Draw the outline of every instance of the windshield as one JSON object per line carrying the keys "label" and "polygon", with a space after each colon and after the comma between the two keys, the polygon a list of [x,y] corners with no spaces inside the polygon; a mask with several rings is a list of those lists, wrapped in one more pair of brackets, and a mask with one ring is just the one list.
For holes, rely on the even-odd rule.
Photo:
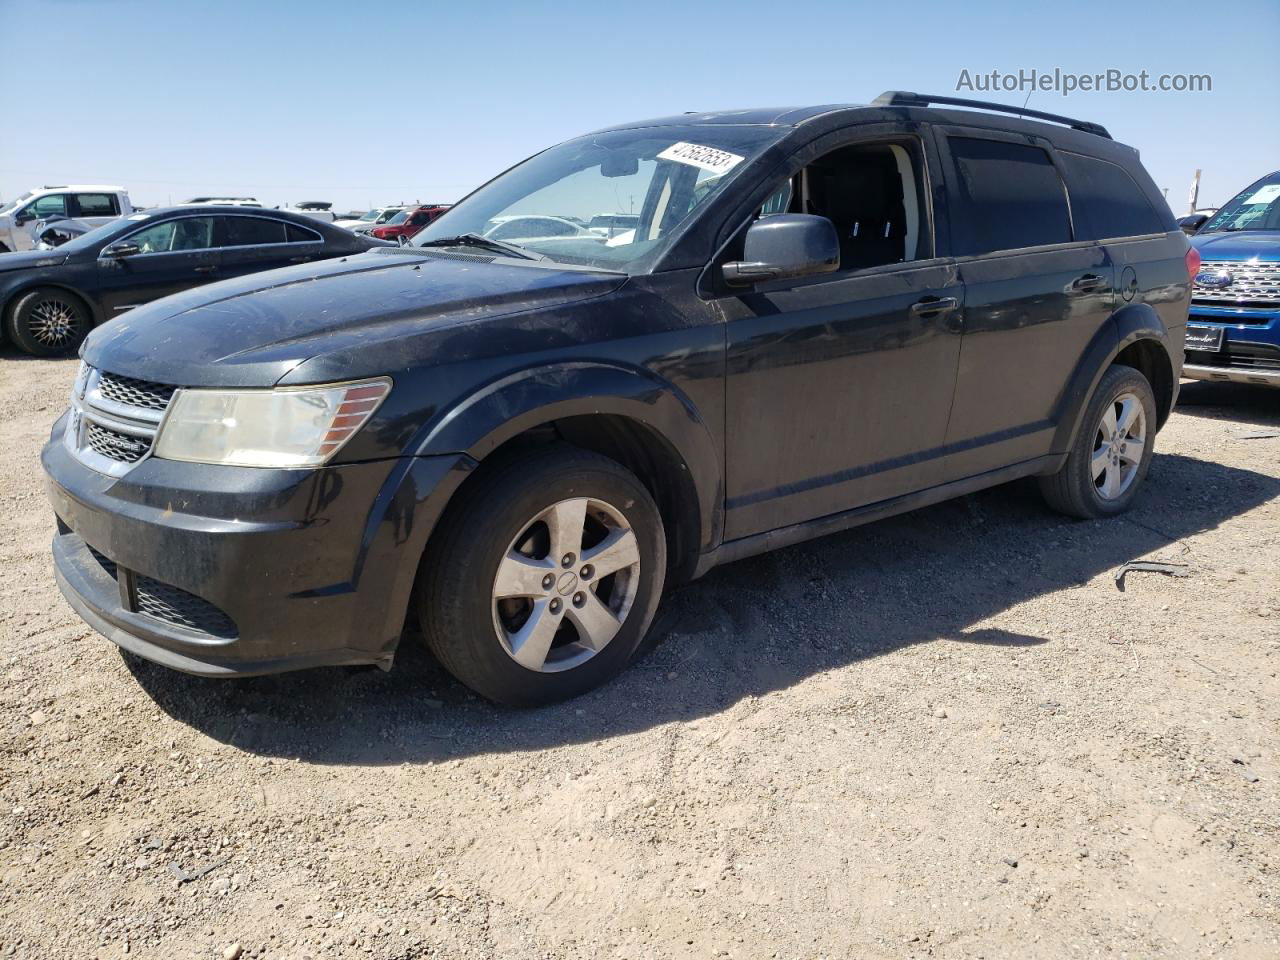
{"label": "windshield", "polygon": [[148,219],[148,215],[136,213],[127,217],[117,218],[72,239],[56,248],[59,253],[74,253],[94,246],[105,241],[109,241],[112,237],[136,226],[138,222]]}
{"label": "windshield", "polygon": [[1256,230],[1280,231],[1280,171],[1256,182],[1233,198],[1205,223],[1200,233],[1223,231]]}
{"label": "windshield", "polygon": [[[533,157],[477,190],[418,234],[413,245],[437,245],[452,237],[474,234],[526,249],[553,261],[638,273],[651,266],[704,202],[786,131],[767,126],[689,126],[642,127],[592,135],[563,143]],[[614,218],[612,229],[586,226],[603,217]]]}
{"label": "windshield", "polygon": [[409,211],[405,210],[401,210],[389,219],[385,221],[385,225],[396,225],[404,223],[408,219]]}
{"label": "windshield", "polygon": [[29,199],[35,195],[30,191],[22,194],[7,203],[0,202],[0,213],[6,214],[11,212]]}
{"label": "windshield", "polygon": [[360,221],[365,222],[373,221],[377,220],[383,211],[382,208],[374,208],[362,215],[359,219]]}

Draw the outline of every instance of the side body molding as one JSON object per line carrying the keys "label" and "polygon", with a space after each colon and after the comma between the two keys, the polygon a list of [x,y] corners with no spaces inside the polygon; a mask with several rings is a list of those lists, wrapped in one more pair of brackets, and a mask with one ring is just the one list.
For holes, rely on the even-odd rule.
{"label": "side body molding", "polygon": [[688,477],[685,493],[695,501],[699,553],[715,548],[721,538],[724,491],[721,451],[714,434],[687,396],[675,385],[644,368],[606,362],[568,362],[517,371],[492,382],[443,411],[427,425],[416,455],[465,454],[479,462],[503,443],[525,431],[567,417],[610,415],[629,419],[645,427],[679,459],[681,470]]}

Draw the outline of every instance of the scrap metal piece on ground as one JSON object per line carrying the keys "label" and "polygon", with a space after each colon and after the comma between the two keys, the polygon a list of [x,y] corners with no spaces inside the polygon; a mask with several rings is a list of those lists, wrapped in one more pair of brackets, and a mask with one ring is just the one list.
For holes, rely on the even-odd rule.
{"label": "scrap metal piece on ground", "polygon": [[1124,583],[1126,574],[1131,571],[1144,572],[1154,572],[1176,577],[1190,577],[1191,573],[1186,564],[1155,561],[1129,561],[1120,566],[1115,572],[1114,577],[1117,588],[1123,592],[1125,588]]}

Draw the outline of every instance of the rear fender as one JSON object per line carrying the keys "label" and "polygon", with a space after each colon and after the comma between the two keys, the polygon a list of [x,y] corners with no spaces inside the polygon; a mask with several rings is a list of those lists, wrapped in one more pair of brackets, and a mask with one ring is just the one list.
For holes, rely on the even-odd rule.
{"label": "rear fender", "polygon": [[1118,354],[1134,342],[1145,339],[1156,341],[1168,351],[1169,337],[1168,331],[1157,312],[1147,304],[1127,304],[1116,312],[1100,328],[1083,353],[1060,399],[1056,421],[1058,425],[1051,452],[1065,457],[1070,450],[1081,427],[1085,411],[1097,385]]}

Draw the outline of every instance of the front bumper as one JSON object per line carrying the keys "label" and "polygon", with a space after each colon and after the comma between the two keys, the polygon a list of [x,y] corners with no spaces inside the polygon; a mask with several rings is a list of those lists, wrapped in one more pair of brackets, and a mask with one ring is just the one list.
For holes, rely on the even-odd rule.
{"label": "front bumper", "polygon": [[390,663],[404,623],[418,560],[445,500],[470,467],[464,456],[403,458],[306,470],[271,470],[188,464],[149,458],[118,479],[85,467],[63,444],[61,419],[42,454],[48,496],[59,523],[53,547],[56,580],[67,601],[92,627],[128,651],[185,672],[213,676],[264,674],[323,664]]}
{"label": "front bumper", "polygon": [[1189,324],[1223,327],[1222,348],[1215,352],[1187,350],[1182,374],[1185,378],[1280,387],[1280,310],[1238,309],[1226,307],[1197,305],[1193,300],[1188,319]]}

